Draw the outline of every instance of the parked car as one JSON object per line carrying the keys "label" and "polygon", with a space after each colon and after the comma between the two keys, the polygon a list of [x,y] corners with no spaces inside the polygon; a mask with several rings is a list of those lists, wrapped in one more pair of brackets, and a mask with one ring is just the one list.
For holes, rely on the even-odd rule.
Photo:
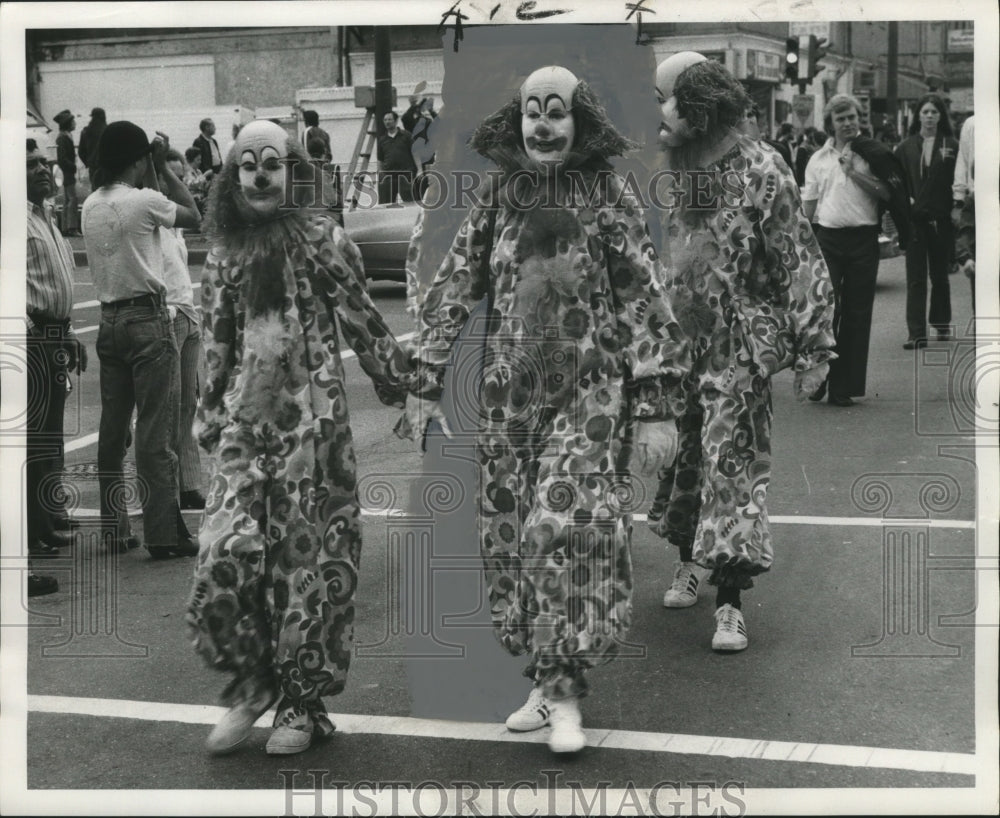
{"label": "parked car", "polygon": [[405,282],[405,263],[411,236],[420,206],[414,202],[400,206],[378,205],[372,207],[343,212],[343,222],[345,230],[361,251],[367,277],[371,279]]}

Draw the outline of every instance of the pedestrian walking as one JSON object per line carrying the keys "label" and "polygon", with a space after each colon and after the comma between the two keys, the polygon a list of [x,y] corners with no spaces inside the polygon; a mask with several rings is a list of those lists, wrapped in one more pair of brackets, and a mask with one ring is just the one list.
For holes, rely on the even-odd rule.
{"label": "pedestrian walking", "polygon": [[[101,311],[96,347],[100,363],[101,414],[98,449],[102,538],[111,547],[126,548],[133,544],[126,505],[128,490],[123,479],[123,462],[133,409],[136,413],[135,455],[145,546],[154,559],[198,553],[181,515],[178,497],[177,457],[171,445],[177,407],[177,350],[167,306],[161,228],[198,227],[201,218],[188,190],[166,164],[167,142],[159,135],[151,145],[143,130],[130,121],[111,122],[102,136],[98,152],[98,177],[104,181],[84,202],[83,219],[86,250]],[[166,195],[155,189],[157,174],[164,178]]]}
{"label": "pedestrian walking", "polygon": [[96,107],[91,110],[91,119],[81,132],[79,142],[79,156],[87,168],[90,179],[91,188],[95,188],[94,179],[94,174],[97,168],[98,158],[98,149],[100,138],[107,125],[106,114],[103,108]]}
{"label": "pedestrian walking", "polygon": [[954,261],[960,271],[968,277],[970,282],[973,313],[975,312],[975,153],[974,142],[975,116],[970,114],[962,124],[952,190],[953,191],[952,223],[956,232]]}
{"label": "pedestrian walking", "polygon": [[[926,345],[928,322],[936,331],[936,340],[945,341],[951,339],[951,309],[949,276],[954,252],[954,229],[951,218],[953,184],[958,145],[952,134],[951,122],[944,101],[935,94],[927,94],[918,101],[909,136],[896,147],[896,154],[901,160],[910,190],[912,235],[906,250],[907,293],[906,306],[907,339],[903,349],[916,349]],[[928,311],[928,278],[930,282],[930,303]]]}
{"label": "pedestrian walking", "polygon": [[[314,168],[296,140],[272,122],[255,121],[243,126],[210,195],[208,226],[212,244],[203,275],[202,316],[207,375],[198,410],[198,441],[215,458],[186,620],[196,648],[211,667],[233,675],[222,699],[231,708],[208,736],[207,749],[214,754],[230,752],[245,742],[255,721],[276,701],[277,713],[265,751],[275,755],[298,753],[334,731],[322,697],[339,694],[345,687],[351,657],[361,543],[355,460],[337,332],[338,325],[384,404],[403,407],[412,367],[368,296],[360,252],[321,203],[311,203]],[[294,178],[293,201],[313,208],[284,206]]]}
{"label": "pedestrian walking", "polygon": [[[181,509],[204,509],[205,499],[201,491],[202,478],[199,446],[193,437],[193,426],[197,405],[199,363],[201,359],[201,339],[199,318],[195,307],[193,289],[188,262],[188,252],[182,228],[159,227],[163,251],[167,307],[178,353],[178,408],[172,448],[177,453],[179,469],[179,500]],[[166,165],[179,180],[185,176],[183,157],[177,150],[169,149],[166,155]],[[161,177],[161,189],[166,189],[166,179]]]}
{"label": "pedestrian walking", "polygon": [[[831,363],[829,378],[811,398],[819,402],[826,395],[830,405],[848,407],[854,404],[853,398],[865,395],[869,345],[880,254],[878,238],[882,221],[881,208],[891,202],[895,190],[903,197],[902,222],[906,223],[907,216],[902,168],[884,144],[860,134],[860,104],[852,96],[836,95],[826,106],[824,117],[830,138],[808,161],[802,195],[807,218],[816,223],[816,234],[829,270],[835,298],[834,327],[837,358]],[[907,235],[905,230],[900,233],[899,242],[905,246]]]}
{"label": "pedestrian walking", "polygon": [[787,164],[773,151],[737,132],[749,102],[741,85],[722,65],[695,52],[681,52],[658,65],[655,82],[662,115],[659,136],[668,167],[680,181],[661,214],[670,258],[671,298],[683,332],[693,340],[693,369],[686,381],[686,405],[678,423],[679,439],[677,460],[660,471],[658,490],[647,517],[652,530],[680,550],[680,560],[662,604],[670,609],[695,605],[703,568],[710,569],[709,583],[717,587],[713,649],[730,652],[746,649],[749,640],[741,608],[741,592],[753,586],[753,577],[772,568],[773,550],[765,500],[771,476],[771,376],[785,368],[795,368],[795,392],[801,401],[821,386],[833,355],[832,292],[820,248],[803,213],[797,185]]}
{"label": "pedestrian walking", "polygon": [[71,386],[70,373],[81,374],[87,369],[87,349],[77,338],[72,328],[74,258],[72,250],[56,228],[46,202],[55,192],[55,184],[48,162],[32,139],[26,144],[27,233],[27,252],[25,274],[27,386],[26,459],[26,512],[29,558],[35,559],[58,556],[58,548],[69,544],[70,528],[60,489],[64,460],[64,413],[67,391]]}
{"label": "pedestrian walking", "polygon": [[[508,653],[529,656],[524,674],[534,684],[525,704],[507,718],[507,729],[527,732],[552,724],[548,745],[554,753],[578,752],[585,744],[579,700],[588,693],[587,670],[614,659],[630,626],[632,579],[630,554],[631,510],[622,498],[631,492],[630,462],[651,473],[672,452],[675,435],[672,413],[681,408],[680,380],[690,361],[662,285],[662,274],[639,206],[627,195],[608,161],[633,145],[615,129],[591,88],[563,67],[549,65],[526,78],[516,98],[481,123],[469,144],[498,165],[501,173],[482,190],[485,199],[471,208],[419,306],[419,361],[439,384],[455,342],[480,299],[488,298],[489,314],[477,444],[480,537],[494,631]],[[444,418],[436,394],[428,393],[410,406],[412,429],[421,438],[430,418]]]}
{"label": "pedestrian walking", "polygon": [[193,147],[198,148],[201,153],[201,168],[203,172],[212,171],[213,175],[218,173],[222,169],[223,158],[214,135],[216,131],[215,122],[210,118],[204,118],[199,124],[199,134],[193,142]]}
{"label": "pedestrian walking", "polygon": [[63,178],[63,204],[61,229],[65,237],[80,237],[80,218],[76,187],[77,169],[77,155],[72,136],[76,124],[73,114],[67,109],[56,114],[54,119],[59,126],[59,133],[56,140],[57,154],[57,162]]}

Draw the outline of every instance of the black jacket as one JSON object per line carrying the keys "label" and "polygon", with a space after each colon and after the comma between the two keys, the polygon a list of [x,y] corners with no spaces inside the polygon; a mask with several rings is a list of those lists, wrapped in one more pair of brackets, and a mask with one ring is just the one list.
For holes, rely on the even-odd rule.
{"label": "black jacket", "polygon": [[952,186],[959,143],[952,137],[935,136],[930,167],[925,175],[921,175],[923,139],[917,134],[909,137],[897,146],[896,153],[902,163],[913,201],[912,216],[916,221],[949,220],[952,203]]}
{"label": "black jacket", "polygon": [[890,148],[883,143],[872,138],[860,136],[851,141],[851,149],[867,162],[876,178],[890,187],[891,199],[887,202],[879,200],[879,216],[888,209],[898,232],[898,244],[903,250],[907,246],[911,232],[911,222],[910,193],[903,164]]}
{"label": "black jacket", "polygon": [[[211,142],[215,144],[216,150],[218,150],[218,144],[214,137],[210,140],[203,135],[205,134],[200,134],[194,141],[192,145],[201,151],[201,168],[202,172],[210,169],[218,173],[222,167],[222,162],[213,166],[212,157],[212,147]],[[219,151],[220,159],[224,159]]]}

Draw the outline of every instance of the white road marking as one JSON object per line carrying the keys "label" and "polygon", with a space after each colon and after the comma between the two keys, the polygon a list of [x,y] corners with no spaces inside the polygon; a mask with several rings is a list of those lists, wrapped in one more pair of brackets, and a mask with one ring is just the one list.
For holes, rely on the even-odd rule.
{"label": "white road marking", "polygon": [[68,453],[82,449],[97,443],[98,439],[98,433],[95,432],[65,443],[64,451]]}
{"label": "white road marking", "polygon": [[[726,737],[600,729],[587,729],[588,745],[595,748],[764,760],[768,761],[823,764],[832,766],[872,769],[888,769],[966,775],[976,775],[978,768],[975,754],[764,740]],[[547,731],[511,733],[502,724],[437,720],[404,717],[330,713],[338,731],[347,734],[410,736],[455,740],[518,743],[541,743],[547,741]],[[226,711],[223,707],[111,699],[27,695],[27,711],[60,714],[206,725],[214,725]],[[272,710],[257,721],[257,727],[270,727],[274,714]]]}
{"label": "white road marking", "polygon": [[[768,517],[771,523],[782,525],[804,525],[841,527],[845,526],[866,527],[925,526],[929,528],[960,530],[976,530],[976,521],[960,520],[860,518],[846,517],[787,516],[776,515]],[[405,517],[409,514],[405,509],[363,509],[360,514],[364,517],[376,518]],[[99,510],[95,508],[78,508],[73,511],[73,517],[83,520],[99,517]],[[633,522],[645,522],[648,517],[644,514],[632,514]],[[130,516],[141,515],[141,509],[133,506],[129,511]]]}

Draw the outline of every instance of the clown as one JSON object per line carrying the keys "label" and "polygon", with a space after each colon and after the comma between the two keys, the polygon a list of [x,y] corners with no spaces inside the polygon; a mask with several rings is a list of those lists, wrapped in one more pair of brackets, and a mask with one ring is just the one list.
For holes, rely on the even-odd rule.
{"label": "clown", "polygon": [[[627,196],[606,158],[622,154],[631,144],[615,129],[589,86],[563,67],[545,67],[528,76],[515,99],[486,119],[474,133],[470,146],[499,165],[501,173],[481,191],[487,203],[471,208],[419,306],[419,360],[439,383],[452,346],[475,305],[486,296],[489,312],[477,439],[480,535],[493,624],[500,642],[511,654],[530,656],[525,674],[535,684],[525,705],[508,717],[507,728],[522,731],[553,725],[548,744],[554,752],[576,752],[585,745],[578,700],[587,693],[586,671],[618,654],[631,620],[630,503],[630,458],[649,473],[671,455],[675,434],[672,414],[683,406],[678,384],[689,366],[688,351],[662,289],[661,272],[640,209]],[[429,393],[410,410],[417,434],[442,411]]]}
{"label": "clown", "polygon": [[299,208],[297,198],[313,194],[312,172],[300,146],[278,125],[260,120],[241,129],[223,171],[212,188],[209,220],[213,243],[203,276],[203,333],[207,366],[197,425],[199,441],[215,458],[187,619],[197,649],[212,667],[235,674],[223,697],[231,709],[208,737],[209,752],[226,753],[245,741],[255,720],[277,701],[276,727],[265,748],[269,754],[295,754],[334,730],[321,699],[344,689],[352,649],[354,605],[361,545],[354,456],[336,328],[338,324],[384,404],[403,407],[410,366],[366,292],[360,252],[324,210]]}
{"label": "clown", "polygon": [[678,421],[679,447],[676,463],[661,469],[657,495],[647,517],[652,530],[680,548],[681,560],[662,604],[670,609],[696,604],[700,565],[713,570],[708,582],[718,586],[713,649],[739,652],[748,644],[739,591],[753,586],[752,577],[771,568],[773,556],[765,500],[770,477],[771,375],[793,366],[796,392],[801,401],[816,391],[825,379],[832,353],[832,292],[825,263],[802,208],[795,179],[773,149],[736,132],[749,102],[740,84],[719,64],[693,52],[683,52],[664,61],[656,71],[656,92],[662,115],[659,137],[677,184],[665,201],[662,257],[670,256],[673,303],[686,336],[694,339],[694,369],[686,384],[686,410]]}

